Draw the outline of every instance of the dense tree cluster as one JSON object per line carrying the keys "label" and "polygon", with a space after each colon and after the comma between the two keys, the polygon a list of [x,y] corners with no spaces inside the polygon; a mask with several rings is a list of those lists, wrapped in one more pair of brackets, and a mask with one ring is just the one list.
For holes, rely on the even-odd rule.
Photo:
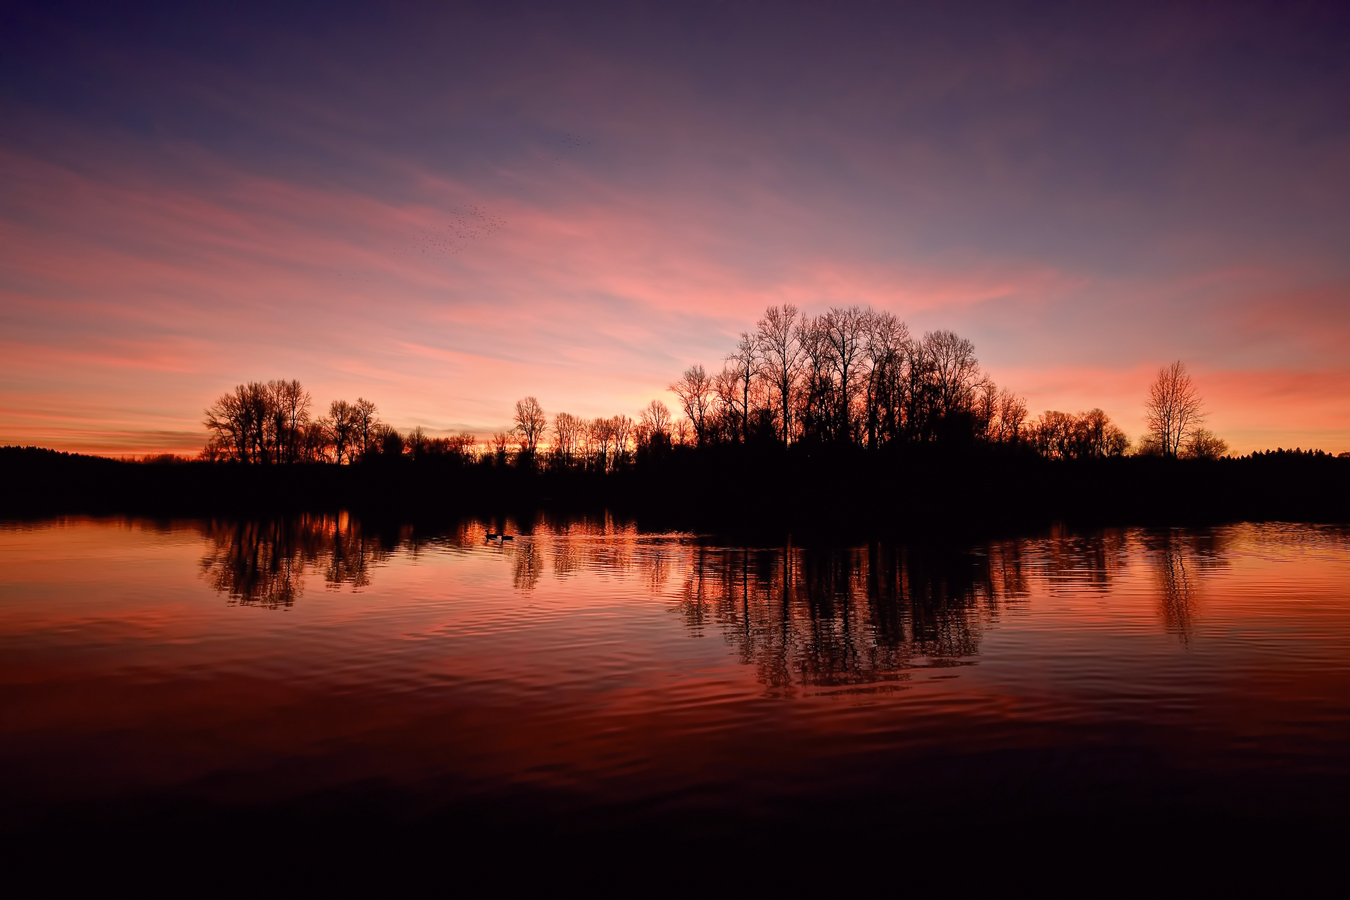
{"label": "dense tree cluster", "polygon": [[768,309],[753,333],[744,331],[721,371],[711,375],[700,364],[691,367],[669,388],[680,400],[696,445],[774,440],[784,445],[806,442],[856,445],[874,449],[893,444],[952,439],[1014,444],[1020,441],[1028,413],[1024,399],[999,387],[980,368],[971,342],[949,331],[931,332],[918,339],[892,313],[861,307],[836,307],[818,316],[803,316],[791,304]]}
{"label": "dense tree cluster", "polygon": [[[684,414],[677,418],[661,400],[652,400],[635,420],[626,415],[586,419],[561,411],[550,417],[533,395],[516,402],[513,426],[481,444],[469,433],[433,439],[418,428],[405,435],[379,420],[374,402],[334,400],[324,415],[313,416],[311,397],[296,380],[239,385],[205,412],[210,437],[203,459],[262,464],[327,462],[339,465],[363,460],[401,458],[600,472],[613,472],[640,458],[688,448],[740,445],[791,447],[832,445],[877,450],[904,445],[988,446],[1060,460],[1118,457],[1131,452],[1130,440],[1100,408],[1076,414],[1051,410],[1029,420],[1026,400],[994,382],[980,367],[971,341],[946,330],[915,336],[891,313],[858,306],[835,307],[818,316],[802,315],[794,306],[768,308],[753,332],[742,332],[719,372],[693,364],[669,387]],[[1160,370],[1145,407],[1149,430],[1136,449],[1139,454],[1214,459],[1227,453],[1226,443],[1201,427],[1206,417],[1198,394],[1182,362]]]}
{"label": "dense tree cluster", "polygon": [[1110,422],[1109,418],[1100,408],[1076,415],[1055,411],[1047,411],[1027,427],[1027,439],[1042,456],[1051,459],[1079,459],[1123,456],[1130,450],[1130,441],[1122,430]]}
{"label": "dense tree cluster", "polygon": [[[626,415],[588,420],[563,412],[555,415],[551,429],[551,445],[543,460],[548,466],[558,469],[581,469],[601,472],[612,471],[632,460],[637,446],[649,447],[653,440],[661,440],[660,435],[647,424],[648,413],[644,411],[642,423],[637,423]],[[530,444],[528,433],[521,423],[519,403],[515,433],[519,436],[520,459],[535,462],[536,447]],[[522,402],[538,407],[537,401],[531,397]],[[665,409],[657,400],[652,405]],[[667,411],[665,421],[670,419]]]}
{"label": "dense tree cluster", "polygon": [[[272,381],[266,383],[252,382],[224,395],[206,411],[205,424],[211,434],[202,456],[212,460],[234,460],[250,463],[290,463],[314,459],[317,443],[327,443],[328,428],[310,419],[311,395],[296,381]],[[345,412],[340,431],[344,447],[349,440]]]}

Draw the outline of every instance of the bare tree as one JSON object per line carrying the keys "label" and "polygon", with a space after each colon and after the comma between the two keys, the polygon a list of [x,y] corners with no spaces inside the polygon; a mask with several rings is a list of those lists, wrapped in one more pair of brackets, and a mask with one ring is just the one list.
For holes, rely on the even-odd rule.
{"label": "bare tree", "polygon": [[797,344],[801,351],[800,386],[796,394],[795,414],[801,436],[824,437],[828,434],[834,402],[835,384],[831,370],[832,348],[826,336],[822,316],[799,319],[795,334]]}
{"label": "bare tree", "polygon": [[467,463],[473,459],[477,451],[477,438],[469,432],[461,432],[456,435],[445,439],[449,452],[459,458],[461,462]]}
{"label": "bare tree", "polygon": [[213,458],[233,459],[243,462],[249,462],[252,436],[245,403],[246,386],[240,384],[234,392],[222,395],[212,406],[205,410],[204,424],[212,434],[208,441],[207,450],[203,453]]}
{"label": "bare tree", "polygon": [[1184,448],[1184,454],[1187,458],[1198,459],[1217,459],[1225,455],[1229,449],[1227,443],[1209,430],[1197,427],[1192,433]]}
{"label": "bare tree", "polygon": [[835,387],[832,431],[837,440],[848,440],[852,438],[855,402],[863,388],[864,366],[864,353],[873,315],[871,310],[855,306],[846,308],[832,308],[821,318],[822,332],[829,350],[828,359],[833,371]]}
{"label": "bare tree", "polygon": [[704,437],[715,434],[717,438],[732,441],[738,440],[741,433],[742,411],[740,403],[741,391],[741,379],[736,371],[725,368],[712,379],[715,393],[714,414],[715,427],[710,425]]}
{"label": "bare tree", "polygon": [[931,371],[934,382],[937,415],[944,417],[968,407],[974,396],[975,386],[979,383],[980,373],[972,342],[949,331],[938,331],[926,334],[923,340],[923,347],[932,367]]}
{"label": "bare tree", "polygon": [[867,445],[874,448],[886,439],[893,439],[899,435],[903,390],[905,351],[911,341],[907,325],[890,312],[882,311],[869,315],[864,355],[866,365],[863,424]]}
{"label": "bare tree", "polygon": [[641,423],[648,429],[650,434],[670,435],[671,415],[667,406],[659,400],[653,399],[640,415]]}
{"label": "bare tree", "polygon": [[680,417],[673,422],[671,426],[671,434],[674,443],[679,446],[687,446],[690,442],[692,438],[692,426],[689,420],[684,417]]}
{"label": "bare tree", "polygon": [[418,425],[411,430],[406,438],[407,452],[415,461],[426,455],[430,440],[422,426]]}
{"label": "bare tree", "polygon": [[269,385],[256,382],[236,386],[234,392],[223,395],[206,413],[205,426],[214,433],[212,440],[218,453],[227,453],[229,457],[245,463],[267,463],[275,460],[274,402]]}
{"label": "bare tree", "polygon": [[271,427],[274,437],[274,455],[278,462],[295,463],[299,457],[304,430],[309,421],[309,411],[312,400],[309,392],[304,390],[297,380],[275,380],[268,383],[271,406]]}
{"label": "bare tree", "polygon": [[780,431],[779,436],[785,445],[791,443],[794,396],[802,364],[802,349],[798,339],[798,310],[794,305],[786,304],[779,307],[769,307],[757,324],[756,338],[764,377],[773,385]]}
{"label": "bare tree", "polygon": [[1084,455],[1092,457],[1102,457],[1107,455],[1106,448],[1108,437],[1112,424],[1106,413],[1098,407],[1080,414],[1081,429],[1084,443],[1087,451]]}
{"label": "bare tree", "polygon": [[418,443],[420,427],[409,436],[408,441],[413,453],[428,458],[436,458],[448,460],[463,465],[469,462],[474,458],[477,440],[471,433],[465,432],[442,438],[430,438],[420,434],[420,444]]}
{"label": "bare tree", "polygon": [[1081,459],[1123,456],[1129,448],[1129,439],[1109,418],[1101,409],[1095,409],[1076,415],[1055,411],[1047,411],[1033,423],[1028,430],[1030,440],[1041,455],[1054,459]]}
{"label": "bare tree", "polygon": [[492,435],[490,445],[498,465],[504,465],[507,461],[507,449],[510,439],[510,434],[506,432],[497,432]]}
{"label": "bare tree", "polygon": [[996,384],[991,378],[985,377],[976,387],[972,408],[976,423],[976,434],[991,443],[996,443],[1001,430],[998,419],[999,407],[999,390]]}
{"label": "bare tree", "polygon": [[304,428],[300,438],[299,447],[299,459],[304,462],[316,463],[327,462],[329,458],[329,450],[332,445],[329,430],[326,426],[327,418],[321,418],[309,422]]}
{"label": "bare tree", "polygon": [[515,408],[515,431],[519,435],[522,454],[532,459],[535,453],[540,439],[544,434],[547,427],[547,418],[539,401],[533,395],[517,401]]}
{"label": "bare tree", "polygon": [[757,340],[748,333],[742,331],[735,351],[726,357],[726,371],[733,373],[736,389],[735,393],[731,399],[731,403],[740,427],[742,442],[748,442],[751,417],[751,398],[756,377],[760,374],[763,361],[762,350]]}
{"label": "bare tree", "polygon": [[559,413],[555,416],[554,425],[554,439],[553,453],[556,459],[565,467],[571,466],[578,451],[585,426],[584,422],[573,415],[568,413]]}
{"label": "bare tree", "polygon": [[1112,422],[1105,412],[1097,407],[1080,415],[1081,428],[1087,449],[1086,455],[1097,458],[1119,456],[1123,456],[1129,447],[1129,439],[1121,429]]}
{"label": "bare tree", "polygon": [[359,452],[358,437],[358,411],[355,405],[341,400],[331,402],[329,413],[324,422],[329,442],[334,450],[336,464],[341,465],[345,456],[349,464]]}
{"label": "bare tree", "polygon": [[291,462],[313,458],[310,414],[311,396],[297,381],[274,380],[266,383],[256,382],[240,385],[217,400],[206,412],[205,425],[212,434],[202,457],[220,460],[235,460],[247,463],[268,463]]}
{"label": "bare tree", "polygon": [[1145,416],[1150,438],[1155,441],[1163,457],[1176,458],[1181,448],[1194,434],[1204,421],[1203,403],[1183,363],[1177,360],[1170,366],[1161,368],[1149,391],[1149,395],[1145,405]]}
{"label": "bare tree", "polygon": [[1025,399],[1015,394],[1010,390],[1005,388],[1000,392],[998,401],[999,411],[998,419],[999,423],[998,440],[1004,443],[1017,443],[1021,437],[1021,432],[1028,415],[1028,409]]}
{"label": "bare tree", "polygon": [[639,448],[668,448],[671,444],[671,431],[672,419],[669,408],[661,401],[653,399],[640,413],[639,422],[635,428],[634,433],[636,443]]}
{"label": "bare tree", "polygon": [[377,406],[371,401],[358,397],[356,403],[352,405],[353,425],[353,444],[358,456],[373,449],[380,424],[377,414]]}
{"label": "bare tree", "polygon": [[709,416],[713,409],[713,400],[715,393],[713,379],[709,377],[702,365],[694,365],[686,370],[680,380],[670,385],[669,389],[679,397],[685,412],[693,426],[697,442],[701,444],[705,441]]}
{"label": "bare tree", "polygon": [[610,420],[614,451],[612,466],[616,469],[628,459],[634,434],[634,421],[626,415],[619,414]]}
{"label": "bare tree", "polygon": [[382,423],[376,429],[372,441],[372,451],[387,459],[401,458],[408,447],[408,442],[395,427]]}
{"label": "bare tree", "polygon": [[611,464],[612,458],[612,447],[615,437],[613,420],[602,417],[598,417],[590,422],[586,430],[588,453],[596,470],[602,472],[607,471]]}
{"label": "bare tree", "polygon": [[1030,427],[1030,435],[1038,454],[1050,459],[1072,459],[1079,457],[1078,442],[1075,436],[1079,426],[1079,420],[1073,414],[1050,410],[1043,413]]}
{"label": "bare tree", "polygon": [[1122,457],[1130,452],[1130,440],[1126,433],[1116,425],[1112,424],[1107,428],[1103,447],[1103,455],[1110,457]]}

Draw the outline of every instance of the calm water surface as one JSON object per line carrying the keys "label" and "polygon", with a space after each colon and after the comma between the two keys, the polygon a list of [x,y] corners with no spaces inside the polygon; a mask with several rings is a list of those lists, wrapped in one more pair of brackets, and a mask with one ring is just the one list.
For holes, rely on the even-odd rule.
{"label": "calm water surface", "polygon": [[[1350,794],[1350,529],[1307,525],[1240,525],[1210,529],[1069,531],[948,549],[872,545],[838,550],[726,547],[682,535],[643,534],[610,520],[467,521],[448,531],[366,530],[345,515],[266,522],[156,522],[76,519],[0,527],[0,801],[9,834],[195,828],[209,822],[320,822],[528,843],[599,836],[719,842],[808,833],[815,840],[942,832],[997,833],[1054,823],[1069,834],[1101,834],[1108,826],[1344,829]],[[505,543],[486,536],[501,528],[517,537]]]}

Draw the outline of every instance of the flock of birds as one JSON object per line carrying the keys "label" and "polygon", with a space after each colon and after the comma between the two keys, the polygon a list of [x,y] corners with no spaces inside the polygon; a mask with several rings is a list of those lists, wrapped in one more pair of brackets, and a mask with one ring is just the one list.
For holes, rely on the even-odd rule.
{"label": "flock of birds", "polygon": [[560,136],[543,141],[549,162],[559,164],[568,153],[586,146],[590,146],[592,142],[574,133],[565,132]]}
{"label": "flock of birds", "polygon": [[472,204],[464,209],[452,211],[451,220],[440,228],[432,229],[422,229],[412,248],[417,255],[437,259],[446,259],[459,253],[472,242],[488,237],[505,227],[506,221],[482,207]]}

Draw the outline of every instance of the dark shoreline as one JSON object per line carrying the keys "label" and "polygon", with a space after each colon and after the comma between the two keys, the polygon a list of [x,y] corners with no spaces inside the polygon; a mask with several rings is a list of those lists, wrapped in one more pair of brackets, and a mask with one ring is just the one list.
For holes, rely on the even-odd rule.
{"label": "dark shoreline", "polygon": [[528,522],[538,513],[566,516],[610,512],[648,531],[681,531],[753,542],[842,542],[877,537],[950,539],[1042,528],[1057,522],[1086,527],[1113,525],[1199,525],[1238,521],[1350,522],[1350,460],[1291,453],[1214,461],[1144,458],[1050,461],[1027,455],[937,452],[937,447],[890,454],[831,448],[769,453],[732,446],[645,462],[619,473],[551,472],[504,466],[435,467],[404,460],[391,464],[264,466],[200,463],[136,463],[26,448],[0,448],[0,518],[29,519],[75,514],[163,517],[262,516],[291,513],[348,511],[369,520],[403,520],[429,524],[469,516],[509,516]]}

